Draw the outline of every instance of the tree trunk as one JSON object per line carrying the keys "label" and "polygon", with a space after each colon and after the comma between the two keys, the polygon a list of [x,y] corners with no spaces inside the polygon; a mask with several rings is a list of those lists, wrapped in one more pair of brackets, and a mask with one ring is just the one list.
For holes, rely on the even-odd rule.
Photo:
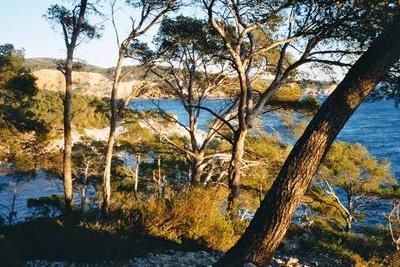
{"label": "tree trunk", "polygon": [[346,228],[347,232],[350,232],[351,231],[353,218],[352,214],[349,214],[347,218],[346,219]]}
{"label": "tree trunk", "polygon": [[66,213],[73,213],[73,194],[72,171],[72,127],[71,123],[72,115],[72,78],[73,56],[73,51],[69,50],[68,52],[65,73],[66,88],[64,102],[63,125],[64,123],[64,140],[63,163],[63,178],[64,190]]}
{"label": "tree trunk", "polygon": [[235,135],[232,153],[232,157],[230,163],[228,176],[229,182],[229,186],[230,192],[228,198],[228,210],[232,210],[237,203],[235,203],[240,193],[240,181],[242,162],[244,154],[244,149],[245,139],[247,135],[247,130],[239,130]]}
{"label": "tree trunk", "polygon": [[354,215],[354,211],[355,212],[353,204],[353,197],[354,196],[350,195],[348,197],[348,211],[349,211],[348,215],[346,219],[346,228],[347,232],[350,232],[352,227],[352,223],[354,219],[353,213]]}
{"label": "tree trunk", "polygon": [[119,86],[121,73],[124,61],[124,52],[120,51],[114,75],[114,79],[111,96],[111,112],[110,131],[107,145],[107,149],[105,159],[105,165],[103,175],[103,194],[102,213],[107,214],[109,210],[109,203],[111,195],[111,168],[113,152],[113,149],[115,141],[115,134],[117,126],[118,118],[118,105],[117,101],[118,89]]}
{"label": "tree trunk", "polygon": [[203,173],[204,169],[204,157],[200,156],[199,156],[195,158],[192,158],[191,167],[191,180],[193,185],[200,185],[201,183],[201,177]]}
{"label": "tree trunk", "polygon": [[211,166],[210,170],[209,170],[207,175],[204,180],[203,185],[207,185],[208,183],[211,179],[214,173],[214,169],[215,167],[216,166],[212,165]]}
{"label": "tree trunk", "polygon": [[[69,37],[66,31],[64,29],[64,35],[67,51],[67,56],[64,75],[66,83],[66,89],[64,101],[64,111],[63,115],[64,133],[63,169],[63,173],[64,191],[66,211],[68,213],[73,213],[73,194],[72,171],[72,131],[71,121],[72,117],[72,78],[73,58],[74,50],[77,45],[78,38],[81,32],[85,19],[85,15],[87,7],[87,0],[81,0],[79,7],[79,16],[74,26],[73,31],[70,37],[70,42],[68,42]],[[62,21],[61,24],[65,27]]]}
{"label": "tree trunk", "polygon": [[141,155],[139,154],[136,155],[135,173],[135,179],[134,190],[136,196],[138,190],[139,174],[140,163],[141,159]]}
{"label": "tree trunk", "polygon": [[263,267],[272,257],[285,234],[295,211],[326,153],[339,132],[359,105],[374,88],[390,68],[400,57],[400,20],[398,15],[394,21],[381,35],[361,57],[350,70],[344,79],[322,106],[290,153],[277,178],[261,204],[249,226],[235,246],[231,248],[215,266],[241,266],[245,263],[250,262]]}
{"label": "tree trunk", "polygon": [[81,190],[81,207],[82,211],[85,211],[87,204],[87,184],[89,172],[89,168],[90,164],[88,163],[86,163],[85,170],[84,169],[83,184]]}

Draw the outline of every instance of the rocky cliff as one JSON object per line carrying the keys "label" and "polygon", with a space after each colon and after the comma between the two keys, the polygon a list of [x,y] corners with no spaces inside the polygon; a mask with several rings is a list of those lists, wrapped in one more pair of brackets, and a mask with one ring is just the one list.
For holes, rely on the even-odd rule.
{"label": "rocky cliff", "polygon": [[[110,98],[111,95],[112,81],[103,74],[94,72],[80,72],[73,72],[74,90],[75,93],[94,96],[102,98]],[[118,93],[118,98],[126,99],[136,90],[139,88],[143,89],[139,97],[146,98],[163,98],[169,96],[157,89],[156,84],[142,80],[132,80],[130,81],[121,82]],[[37,79],[37,85],[39,89],[53,91],[62,91],[65,87],[65,80],[64,76],[60,71],[51,69],[41,69],[33,72],[33,73]]]}

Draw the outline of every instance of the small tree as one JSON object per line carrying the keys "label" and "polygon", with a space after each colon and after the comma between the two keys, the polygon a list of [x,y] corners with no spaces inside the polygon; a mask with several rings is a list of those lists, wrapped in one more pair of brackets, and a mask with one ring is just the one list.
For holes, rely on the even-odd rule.
{"label": "small tree", "polygon": [[78,180],[77,185],[81,194],[81,209],[84,210],[87,205],[87,190],[89,182],[89,178],[94,175],[98,175],[101,170],[101,157],[103,154],[102,148],[104,147],[101,142],[85,138],[85,139],[78,143],[74,145],[74,151],[73,155],[74,165],[74,172],[75,180]]}
{"label": "small tree", "polygon": [[[139,182],[141,170],[141,164],[150,158],[153,151],[151,146],[154,142],[154,136],[149,130],[141,128],[139,123],[137,122],[136,113],[134,118],[132,115],[132,120],[126,120],[126,131],[119,136],[117,149],[119,158],[123,159],[125,164],[126,176],[132,179],[134,183],[133,186],[133,190],[136,197],[139,189]],[[126,110],[125,112],[133,115],[133,111]]]}
{"label": "small tree", "polygon": [[353,220],[359,218],[363,215],[362,209],[373,196],[382,196],[396,181],[390,171],[390,165],[386,162],[381,162],[377,160],[369,154],[366,148],[359,144],[350,144],[343,142],[337,142],[332,147],[320,168],[318,174],[318,184],[324,191],[328,195],[338,204],[339,213],[345,223],[345,230],[350,231]]}
{"label": "small tree", "polygon": [[23,66],[24,58],[24,51],[15,49],[15,47],[11,44],[0,45],[0,97],[2,105],[0,113],[0,124],[2,119],[4,119],[4,125],[1,126],[7,129],[7,124],[11,123],[13,126],[22,131],[36,130],[41,124],[33,120],[31,115],[28,111],[32,104],[32,98],[38,93],[38,89],[35,83],[36,79],[29,70]]}
{"label": "small tree", "polygon": [[[108,213],[108,206],[111,195],[111,166],[113,154],[113,149],[116,137],[116,133],[117,125],[120,113],[127,101],[126,99],[121,105],[118,105],[118,89],[121,79],[127,75],[122,73],[125,58],[129,56],[132,51],[129,49],[134,42],[138,40],[136,39],[147,32],[167,13],[176,9],[179,5],[179,1],[175,0],[127,0],[126,4],[133,9],[133,12],[138,12],[139,16],[137,21],[132,18],[132,26],[128,35],[121,43],[115,20],[115,7],[118,0],[114,0],[111,5],[112,17],[112,22],[114,27],[118,49],[118,57],[114,73],[111,97],[111,111],[110,130],[105,158],[103,177],[103,192],[102,213]],[[136,97],[138,92],[135,89],[131,97]]]}
{"label": "small tree", "polygon": [[2,87],[6,86],[9,81],[20,74],[23,69],[24,54],[22,50],[18,50],[11,44],[4,44],[0,46],[0,86]]}
{"label": "small tree", "polygon": [[[160,114],[168,120],[177,123],[187,131],[189,144],[185,142],[174,141],[164,134],[160,132],[163,138],[176,148],[187,156],[190,167],[190,179],[193,184],[200,184],[204,169],[220,156],[226,156],[208,149],[210,144],[225,125],[223,121],[233,117],[231,113],[233,106],[229,103],[218,111],[214,111],[204,106],[205,100],[225,82],[226,74],[226,67],[221,57],[223,50],[223,45],[219,37],[205,21],[189,17],[179,16],[175,18],[165,18],[162,22],[159,32],[155,39],[157,51],[153,53],[155,64],[150,71],[162,80],[161,87],[179,99],[188,115],[188,124],[183,123],[160,108]],[[209,130],[204,133],[202,138],[200,134],[199,123],[202,112],[210,112],[214,118],[208,126]],[[148,52],[143,55],[152,54]]]}
{"label": "small tree", "polygon": [[90,13],[99,14],[94,3],[88,3],[88,0],[82,0],[70,9],[66,8],[65,6],[53,5],[47,10],[45,17],[53,24],[53,28],[61,27],[67,52],[65,64],[60,70],[65,75],[66,88],[64,102],[64,140],[63,163],[64,195],[65,195],[66,211],[70,213],[73,211],[73,194],[72,171],[72,126],[71,122],[72,116],[72,75],[74,54],[75,48],[79,45],[79,41],[86,37],[89,39],[99,38],[99,28],[94,25],[90,24],[86,16]]}

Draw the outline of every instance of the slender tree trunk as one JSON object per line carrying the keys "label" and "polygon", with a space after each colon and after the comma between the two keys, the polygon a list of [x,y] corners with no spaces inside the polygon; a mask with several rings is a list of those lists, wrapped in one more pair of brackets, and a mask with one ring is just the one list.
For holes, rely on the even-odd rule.
{"label": "slender tree trunk", "polygon": [[235,135],[232,153],[232,157],[230,163],[228,176],[229,178],[229,186],[230,192],[228,198],[228,210],[233,210],[240,193],[240,181],[242,162],[244,154],[244,149],[245,141],[247,134],[247,130],[239,130]]}
{"label": "slender tree trunk", "polygon": [[348,210],[349,212],[346,219],[346,229],[349,233],[350,232],[352,227],[352,223],[354,219],[354,215],[353,217],[354,212],[353,199],[352,195],[349,195],[348,198]]}
{"label": "slender tree trunk", "polygon": [[346,219],[346,228],[347,232],[350,232],[352,227],[353,218],[352,214],[349,214],[347,218]]}
{"label": "slender tree trunk", "polygon": [[66,88],[64,102],[64,117],[63,121],[64,125],[64,140],[63,163],[63,177],[64,191],[66,211],[68,213],[73,213],[73,193],[72,170],[72,127],[71,123],[72,115],[72,78],[73,56],[73,52],[69,49],[67,57],[66,67],[65,72]]}
{"label": "slender tree trunk", "polygon": [[89,168],[90,164],[88,162],[85,167],[83,180],[83,184],[81,190],[81,209],[84,211],[86,209],[87,201],[87,184],[89,172]]}
{"label": "slender tree trunk", "polygon": [[158,172],[158,181],[161,181],[161,158],[159,155],[157,160]]}
{"label": "slender tree trunk", "polygon": [[117,99],[121,73],[124,61],[124,52],[120,51],[114,75],[114,79],[111,96],[111,112],[110,131],[107,145],[107,149],[105,159],[105,165],[103,175],[103,194],[102,213],[107,214],[109,210],[109,203],[111,195],[111,168],[113,153],[113,149],[115,141],[115,134],[117,126],[118,118],[118,106]]}
{"label": "slender tree trunk", "polygon": [[321,107],[306,129],[301,138],[298,140],[283,166],[277,178],[261,204],[249,226],[235,246],[231,248],[215,266],[242,266],[245,262],[250,262],[262,267],[270,260],[284,237],[293,215],[299,203],[334,139],[356,109],[373,89],[386,73],[400,57],[400,19],[398,15],[394,21],[381,35],[361,57],[350,70],[344,79]]}
{"label": "slender tree trunk", "polygon": [[[64,123],[64,140],[63,163],[63,173],[64,191],[66,211],[68,213],[73,213],[73,194],[72,171],[72,128],[71,124],[72,114],[72,78],[73,58],[74,50],[77,45],[78,38],[81,32],[85,19],[85,15],[87,7],[87,0],[81,0],[79,7],[79,14],[78,18],[75,22],[72,34],[71,33],[70,39],[67,32],[65,29],[65,25],[62,21],[65,42],[67,50],[67,56],[64,75],[66,83],[66,88],[64,102],[63,125]],[[69,38],[71,42],[68,42]]]}
{"label": "slender tree trunk", "polygon": [[134,186],[135,196],[138,190],[139,174],[140,163],[141,159],[141,155],[139,154],[136,155],[135,173],[135,184]]}

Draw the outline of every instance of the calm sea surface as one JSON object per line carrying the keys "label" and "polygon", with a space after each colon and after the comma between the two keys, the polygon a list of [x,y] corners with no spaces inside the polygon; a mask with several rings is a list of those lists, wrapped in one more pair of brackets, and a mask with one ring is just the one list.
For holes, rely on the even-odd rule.
{"label": "calm sea surface", "polygon": [[[397,178],[400,179],[400,108],[396,108],[392,101],[380,101],[378,102],[366,102],[361,105],[339,134],[338,139],[352,143],[358,142],[367,147],[370,153],[376,157],[388,159],[392,162],[392,169],[396,174]],[[165,99],[153,101],[149,100],[137,100],[131,103],[130,107],[137,110],[146,110],[150,109],[161,108],[176,115],[180,121],[186,124],[188,123],[188,117],[181,103],[177,100]],[[275,114],[267,113],[262,118],[262,124],[264,129],[272,133],[278,133],[283,142],[296,142],[284,129],[279,118],[280,114]],[[224,108],[228,102],[222,99],[206,100],[204,105],[217,111]],[[213,118],[208,112],[204,111],[201,116],[200,128],[206,128],[207,121]],[[325,99],[321,97],[321,102]]]}
{"label": "calm sea surface", "polygon": [[[392,170],[395,174],[396,178],[400,181],[400,109],[396,109],[392,101],[381,101],[372,103],[368,102],[362,104],[345,126],[339,135],[338,139],[353,143],[357,142],[367,147],[370,153],[376,157],[382,159],[386,159],[392,162]],[[33,198],[54,194],[62,194],[62,184],[60,180],[53,177],[49,177],[40,171],[36,177],[20,177],[8,175],[0,175],[0,184],[6,185],[0,192],[0,213],[4,215],[8,211],[1,205],[10,206],[12,199],[13,191],[13,187],[16,186],[17,194],[16,202],[17,218],[20,220],[30,214],[26,207],[26,199]],[[137,110],[145,110],[161,108],[176,115],[180,121],[187,124],[188,120],[187,116],[183,107],[178,100],[169,100],[136,100],[130,103],[130,107]],[[280,137],[283,142],[293,143],[295,140],[282,126],[279,113],[274,115],[270,113],[264,115],[261,119],[262,125],[267,131]],[[390,209],[390,204],[386,202],[372,201],[367,208],[368,215],[366,221],[367,224],[374,224],[379,222],[383,222],[383,215]],[[223,110],[228,101],[221,99],[214,100],[208,100],[204,102],[206,106],[216,111]],[[212,119],[212,115],[205,111],[201,115],[200,128],[205,129],[207,121]]]}

